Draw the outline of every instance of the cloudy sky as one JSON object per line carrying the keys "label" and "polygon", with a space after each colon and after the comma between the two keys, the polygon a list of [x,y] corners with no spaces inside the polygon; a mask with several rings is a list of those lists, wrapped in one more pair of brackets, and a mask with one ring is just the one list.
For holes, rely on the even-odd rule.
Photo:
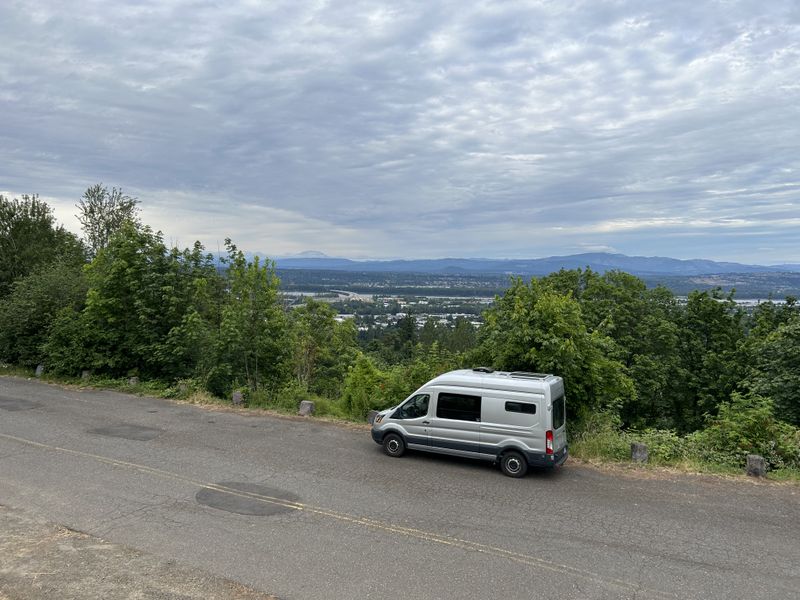
{"label": "cloudy sky", "polygon": [[1,0],[0,17],[0,193],[38,193],[54,205],[58,219],[77,231],[74,205],[88,186],[99,181],[140,198],[144,220],[182,246],[200,238],[212,250],[228,235],[243,249],[282,256],[311,249],[346,257],[534,257],[602,250],[622,253],[763,263],[800,262],[800,3],[795,0],[725,1],[480,1],[446,0],[55,1]]}

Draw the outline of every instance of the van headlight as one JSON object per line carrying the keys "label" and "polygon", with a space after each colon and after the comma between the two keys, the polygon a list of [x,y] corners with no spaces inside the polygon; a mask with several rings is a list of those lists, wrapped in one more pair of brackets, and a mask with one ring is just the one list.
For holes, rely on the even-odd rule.
{"label": "van headlight", "polygon": [[374,423],[377,424],[383,421],[383,416],[382,414],[378,414],[375,418]]}

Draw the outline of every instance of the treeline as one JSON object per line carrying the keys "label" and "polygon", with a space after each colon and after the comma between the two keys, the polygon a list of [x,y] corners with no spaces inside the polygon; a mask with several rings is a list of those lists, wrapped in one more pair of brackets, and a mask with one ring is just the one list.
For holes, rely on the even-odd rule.
{"label": "treeline", "polygon": [[300,399],[315,398],[320,412],[361,420],[367,411],[393,405],[434,375],[456,367],[484,365],[499,369],[553,372],[564,377],[574,439],[635,431],[673,453],[693,447],[711,451],[715,459],[736,464],[751,450],[765,455],[773,467],[800,466],[800,310],[794,297],[784,303],[764,302],[750,315],[739,309],[730,293],[693,291],[683,305],[664,287],[648,289],[642,280],[623,272],[562,271],[527,283],[518,278],[484,315],[485,325],[478,330],[462,318],[452,328],[432,321],[418,330],[411,316],[372,338],[360,340],[353,321],[338,322],[330,305],[312,300],[292,309],[283,298],[273,262],[249,259],[228,239],[225,256],[217,260],[198,243],[189,249],[168,248],[161,235],[140,222],[137,201],[99,184],[87,190],[77,207],[84,233],[83,240],[56,225],[51,208],[36,196],[11,199],[0,196],[0,360],[31,369],[42,363],[48,373],[74,377],[86,370],[107,377],[141,377],[226,398],[240,390],[251,405],[292,408]]}

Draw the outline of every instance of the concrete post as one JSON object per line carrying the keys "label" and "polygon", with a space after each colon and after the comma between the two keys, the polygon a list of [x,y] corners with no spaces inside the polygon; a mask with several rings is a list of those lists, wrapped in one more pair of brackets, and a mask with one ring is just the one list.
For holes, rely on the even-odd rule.
{"label": "concrete post", "polygon": [[35,376],[38,378],[42,376],[44,372],[44,365],[40,364],[36,367]]}
{"label": "concrete post", "polygon": [[649,453],[648,448],[644,443],[633,442],[631,445],[631,460],[634,462],[647,463],[649,459]]}
{"label": "concrete post", "polygon": [[237,406],[242,404],[243,400],[243,393],[238,390],[233,392],[232,397],[232,403]]}
{"label": "concrete post", "polygon": [[310,401],[301,401],[300,404],[298,414],[301,416],[308,416],[314,413],[314,402]]}
{"label": "concrete post", "polygon": [[369,411],[369,412],[367,416],[367,420],[369,424],[373,425],[376,417],[379,413],[379,411],[373,410]]}
{"label": "concrete post", "polygon": [[762,456],[750,454],[746,458],[746,469],[747,475],[757,477],[765,477],[766,473],[766,461]]}

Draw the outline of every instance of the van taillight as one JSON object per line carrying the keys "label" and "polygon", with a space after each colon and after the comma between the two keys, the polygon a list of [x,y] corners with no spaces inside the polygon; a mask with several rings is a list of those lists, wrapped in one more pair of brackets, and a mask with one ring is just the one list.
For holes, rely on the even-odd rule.
{"label": "van taillight", "polygon": [[553,454],[554,450],[553,431],[551,430],[546,430],[546,454]]}

